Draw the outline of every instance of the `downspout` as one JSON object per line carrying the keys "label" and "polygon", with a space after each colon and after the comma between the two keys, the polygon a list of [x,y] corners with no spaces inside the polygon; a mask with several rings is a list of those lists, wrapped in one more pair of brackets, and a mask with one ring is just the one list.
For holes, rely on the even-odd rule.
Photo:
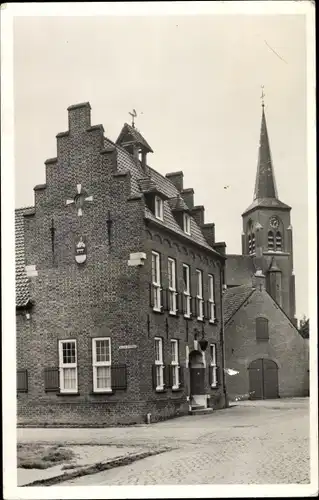
{"label": "downspout", "polygon": [[220,293],[221,315],[221,320],[220,337],[222,356],[223,369],[222,370],[222,377],[223,389],[225,401],[225,406],[227,409],[228,405],[228,399],[226,387],[226,381],[225,372],[226,362],[225,358],[224,337],[224,322],[223,299],[223,286],[224,282],[223,278],[225,266],[225,260],[220,268]]}

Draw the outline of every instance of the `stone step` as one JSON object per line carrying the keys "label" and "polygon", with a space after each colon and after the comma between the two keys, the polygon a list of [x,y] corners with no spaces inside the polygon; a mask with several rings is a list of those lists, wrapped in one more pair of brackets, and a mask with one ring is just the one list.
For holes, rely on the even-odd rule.
{"label": "stone step", "polygon": [[211,408],[202,408],[198,409],[193,407],[192,408],[189,412],[189,415],[202,415],[209,414],[213,412],[213,409]]}

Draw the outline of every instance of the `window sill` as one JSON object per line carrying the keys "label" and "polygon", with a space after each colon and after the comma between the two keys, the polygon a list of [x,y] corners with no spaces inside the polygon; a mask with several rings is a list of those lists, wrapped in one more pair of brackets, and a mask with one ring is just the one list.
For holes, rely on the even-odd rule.
{"label": "window sill", "polygon": [[157,393],[162,393],[166,392],[166,390],[163,386],[163,388],[156,388],[155,391]]}
{"label": "window sill", "polygon": [[217,319],[216,318],[213,320],[210,319],[209,322],[210,324],[215,325],[217,324]]}
{"label": "window sill", "polygon": [[192,320],[192,318],[191,314],[185,314],[183,315],[185,319]]}
{"label": "window sill", "polygon": [[26,393],[29,391],[26,389],[19,389],[21,390],[17,390],[18,395],[20,393]]}
{"label": "window sill", "polygon": [[197,317],[197,321],[204,322],[204,317]]}
{"label": "window sill", "polygon": [[105,394],[111,395],[115,393],[115,391],[111,390],[106,390],[102,391],[92,391],[91,390],[90,395],[94,396],[99,395],[107,395]]}
{"label": "window sill", "polygon": [[172,316],[176,317],[177,315],[177,311],[173,312],[175,311],[169,311],[169,315]]}
{"label": "window sill", "polygon": [[181,392],[183,389],[180,387],[172,387],[172,392]]}
{"label": "window sill", "polygon": [[57,394],[56,395],[60,397],[77,396],[81,395],[80,394],[79,392],[57,392]]}
{"label": "window sill", "polygon": [[217,389],[218,388],[218,384],[211,384],[211,389]]}
{"label": "window sill", "polygon": [[160,313],[162,313],[162,309],[160,308],[154,308],[153,306],[153,312],[158,313],[162,314]]}

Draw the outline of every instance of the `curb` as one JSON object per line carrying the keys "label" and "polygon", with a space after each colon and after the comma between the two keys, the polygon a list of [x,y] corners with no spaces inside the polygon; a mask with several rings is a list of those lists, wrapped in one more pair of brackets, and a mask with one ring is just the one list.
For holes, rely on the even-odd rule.
{"label": "curb", "polygon": [[157,450],[142,452],[130,455],[126,457],[120,458],[115,459],[104,462],[99,462],[72,472],[64,472],[63,474],[45,479],[41,480],[37,480],[26,484],[20,486],[22,487],[41,486],[49,486],[53,485],[72,479],[101,472],[110,469],[130,464],[138,460],[170,451],[173,448],[163,448]]}

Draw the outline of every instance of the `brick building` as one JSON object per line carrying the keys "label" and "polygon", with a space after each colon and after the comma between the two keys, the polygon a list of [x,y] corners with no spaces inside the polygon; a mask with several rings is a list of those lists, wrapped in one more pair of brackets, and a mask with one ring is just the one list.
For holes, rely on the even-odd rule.
{"label": "brick building", "polygon": [[243,212],[242,255],[227,255],[226,268],[226,277],[227,291],[224,296],[225,354],[228,371],[226,385],[230,398],[271,398],[283,396],[307,396],[309,388],[308,373],[308,344],[299,333],[295,316],[295,278],[293,270],[293,252],[292,229],[290,217],[291,207],[280,201],[278,196],[271,156],[265,114],[263,104],[258,163],[253,203]]}
{"label": "brick building", "polygon": [[16,210],[16,274],[18,423],[33,425],[106,425],[153,421],[187,413],[190,408],[220,408],[225,406],[222,294],[226,244],[215,242],[214,224],[204,223],[204,206],[195,206],[193,189],[184,189],[182,171],[163,176],[148,166],[147,156],[153,150],[135,127],[125,124],[115,143],[105,137],[102,125],[91,126],[89,102],[68,107],[68,131],[57,134],[57,157],[45,161],[46,183],[35,187],[35,206]]}

